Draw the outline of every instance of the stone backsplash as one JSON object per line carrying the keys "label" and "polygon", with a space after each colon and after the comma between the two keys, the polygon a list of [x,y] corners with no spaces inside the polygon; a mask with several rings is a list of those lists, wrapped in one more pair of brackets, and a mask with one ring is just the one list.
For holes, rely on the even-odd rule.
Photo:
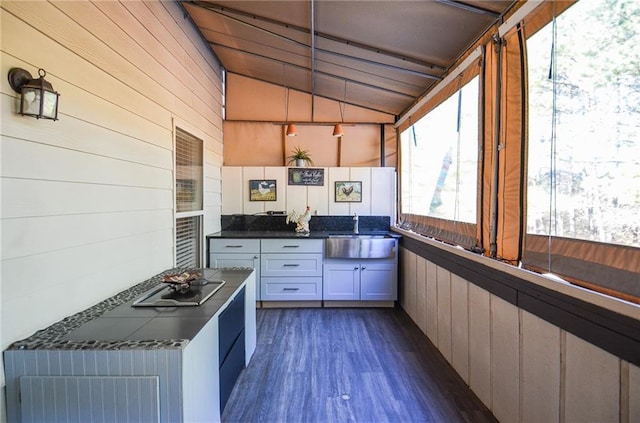
{"label": "stone backsplash", "polygon": [[[254,215],[233,214],[235,215],[221,215],[221,227],[223,231],[286,231],[291,230],[296,227],[294,223],[286,224],[286,215],[268,215],[264,214]],[[354,224],[353,216],[313,216],[309,222],[311,232],[317,232],[321,231],[328,232],[349,232],[353,230]],[[359,230],[362,233],[373,232],[385,232],[390,230],[390,216],[358,216],[359,222]]]}

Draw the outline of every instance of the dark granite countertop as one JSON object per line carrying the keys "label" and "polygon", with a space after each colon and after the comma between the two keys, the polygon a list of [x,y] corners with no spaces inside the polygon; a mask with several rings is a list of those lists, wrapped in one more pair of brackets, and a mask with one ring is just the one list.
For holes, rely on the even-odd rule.
{"label": "dark granite countertop", "polygon": [[199,269],[205,279],[224,280],[226,284],[202,305],[189,307],[132,307],[132,302],[145,292],[161,283],[164,275],[174,273],[181,273],[190,269],[181,268],[168,270],[115,295],[88,309],[68,317],[36,333],[30,337],[12,344],[9,349],[35,350],[40,349],[90,350],[101,349],[109,350],[138,349],[183,348],[223,306],[243,284],[253,269]]}
{"label": "dark granite countertop", "polygon": [[388,231],[361,231],[357,234],[353,234],[353,232],[343,231],[312,231],[308,234],[298,234],[294,231],[277,231],[255,230],[225,230],[207,235],[207,239],[212,238],[260,239],[268,238],[293,239],[325,239],[333,235],[360,235],[364,236],[369,235],[381,235],[399,238],[402,235]]}

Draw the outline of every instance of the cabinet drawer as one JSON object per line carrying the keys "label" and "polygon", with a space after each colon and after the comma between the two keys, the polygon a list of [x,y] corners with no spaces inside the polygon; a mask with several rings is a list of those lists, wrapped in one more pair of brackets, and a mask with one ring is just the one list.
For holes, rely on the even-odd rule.
{"label": "cabinet drawer", "polygon": [[244,239],[222,238],[219,239],[215,238],[210,238],[209,251],[211,253],[253,253],[260,254],[260,239]]}
{"label": "cabinet drawer", "polygon": [[302,253],[323,253],[323,239],[262,239],[262,253],[285,253],[289,254]]}
{"label": "cabinet drawer", "polygon": [[236,254],[216,253],[212,253],[210,256],[210,262],[209,267],[216,268],[254,268],[259,273],[260,260],[260,255],[255,253]]}
{"label": "cabinet drawer", "polygon": [[278,278],[262,277],[262,288],[261,297],[263,301],[275,300],[285,301],[289,300],[291,301],[318,300],[322,299],[322,277],[294,278],[290,278],[291,280],[287,281],[288,278]]}
{"label": "cabinet drawer", "polygon": [[322,268],[323,258],[322,254],[261,254],[261,276],[295,276],[299,277],[314,276],[322,276]]}

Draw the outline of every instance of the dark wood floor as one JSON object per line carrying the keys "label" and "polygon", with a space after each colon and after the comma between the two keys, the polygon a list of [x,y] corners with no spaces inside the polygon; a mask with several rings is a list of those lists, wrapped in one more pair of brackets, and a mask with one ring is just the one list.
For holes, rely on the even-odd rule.
{"label": "dark wood floor", "polygon": [[368,422],[496,422],[495,418],[471,391],[425,336],[401,309],[259,309],[257,314],[258,326],[258,345],[251,363],[241,374],[223,414],[223,422]]}

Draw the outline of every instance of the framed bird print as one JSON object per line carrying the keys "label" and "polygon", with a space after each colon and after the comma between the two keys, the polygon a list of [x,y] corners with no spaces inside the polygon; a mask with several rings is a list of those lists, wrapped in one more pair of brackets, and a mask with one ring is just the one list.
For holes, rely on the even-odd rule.
{"label": "framed bird print", "polygon": [[249,180],[250,188],[250,201],[276,201],[277,187],[276,180]]}
{"label": "framed bird print", "polygon": [[335,202],[362,202],[362,181],[335,181]]}

